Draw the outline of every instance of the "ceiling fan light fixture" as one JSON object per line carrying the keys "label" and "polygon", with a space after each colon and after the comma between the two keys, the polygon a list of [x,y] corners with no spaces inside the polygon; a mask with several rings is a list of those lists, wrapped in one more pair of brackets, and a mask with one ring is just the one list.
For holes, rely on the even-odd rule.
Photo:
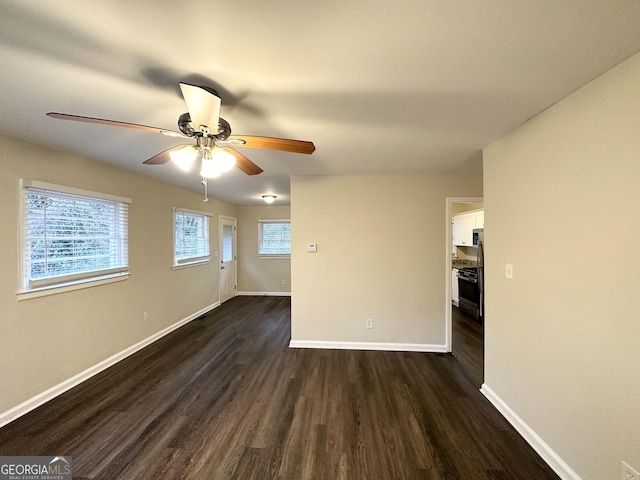
{"label": "ceiling fan light fixture", "polygon": [[222,172],[219,167],[219,165],[216,160],[212,158],[212,154],[210,148],[203,148],[202,153],[201,169],[200,173],[202,177],[209,178],[216,178],[220,176]]}
{"label": "ceiling fan light fixture", "polygon": [[263,200],[268,204],[270,204],[274,203],[274,202],[277,197],[278,196],[274,195],[269,194],[267,195],[262,195]]}
{"label": "ceiling fan light fixture", "polygon": [[212,158],[216,163],[220,171],[224,173],[229,171],[235,166],[236,162],[236,158],[230,153],[223,149],[217,147],[212,150]]}
{"label": "ceiling fan light fixture", "polygon": [[187,146],[178,150],[174,150],[169,153],[169,155],[174,164],[183,171],[188,172],[191,168],[198,155],[198,150],[193,146]]}
{"label": "ceiling fan light fixture", "polygon": [[222,172],[218,168],[215,161],[211,159],[204,159],[203,157],[200,174],[206,178],[216,178],[220,176]]}

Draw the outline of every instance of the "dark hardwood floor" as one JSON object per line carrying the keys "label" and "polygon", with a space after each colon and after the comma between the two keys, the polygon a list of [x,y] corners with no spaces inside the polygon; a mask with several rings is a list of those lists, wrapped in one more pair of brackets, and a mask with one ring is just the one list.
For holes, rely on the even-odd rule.
{"label": "dark hardwood floor", "polygon": [[464,314],[456,307],[452,307],[452,351],[454,355],[460,362],[468,374],[472,379],[474,385],[479,389],[483,382],[484,378],[484,335],[481,323]]}
{"label": "dark hardwood floor", "polygon": [[462,355],[332,350],[289,349],[290,325],[290,298],[275,297],[236,297],[201,319],[196,320],[0,430],[0,455],[72,455],[75,479],[168,479],[389,480],[402,479],[527,480],[558,479],[478,390],[478,374],[468,371]]}

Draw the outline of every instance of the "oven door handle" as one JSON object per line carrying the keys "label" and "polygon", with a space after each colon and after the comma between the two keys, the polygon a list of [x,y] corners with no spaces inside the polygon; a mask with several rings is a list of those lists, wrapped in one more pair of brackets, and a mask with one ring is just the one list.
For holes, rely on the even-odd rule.
{"label": "oven door handle", "polygon": [[476,284],[478,283],[477,279],[472,279],[460,276],[459,274],[458,277],[458,278],[464,281],[468,281],[467,282]]}

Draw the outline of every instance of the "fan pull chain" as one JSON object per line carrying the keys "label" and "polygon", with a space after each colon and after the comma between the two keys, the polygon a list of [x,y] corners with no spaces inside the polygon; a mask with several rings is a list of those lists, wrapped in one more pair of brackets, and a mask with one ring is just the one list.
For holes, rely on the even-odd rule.
{"label": "fan pull chain", "polygon": [[203,202],[206,203],[209,201],[208,196],[208,185],[207,178],[203,176],[201,184],[202,183],[204,187],[204,197]]}

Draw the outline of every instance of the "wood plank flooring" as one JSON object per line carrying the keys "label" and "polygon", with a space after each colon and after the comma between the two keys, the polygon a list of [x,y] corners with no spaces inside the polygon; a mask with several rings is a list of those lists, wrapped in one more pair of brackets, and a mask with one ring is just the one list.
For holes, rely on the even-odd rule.
{"label": "wood plank flooring", "polygon": [[484,377],[484,334],[482,325],[479,322],[464,314],[456,307],[452,307],[452,349],[454,356],[458,359],[468,374],[472,379],[473,385],[479,389],[483,383]]}
{"label": "wood plank flooring", "polygon": [[236,297],[201,319],[196,320],[0,430],[0,455],[72,455],[75,479],[330,480],[454,480],[537,480],[558,478],[478,391],[478,376],[466,370],[459,356],[417,353],[289,349],[290,327],[290,298],[280,297]]}

